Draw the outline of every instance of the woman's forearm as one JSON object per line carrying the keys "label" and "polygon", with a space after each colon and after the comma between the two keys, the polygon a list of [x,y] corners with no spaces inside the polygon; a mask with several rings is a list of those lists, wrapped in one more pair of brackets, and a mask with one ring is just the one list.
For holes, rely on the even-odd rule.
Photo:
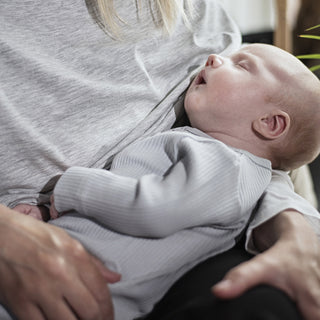
{"label": "woman's forearm", "polygon": [[304,233],[309,231],[313,235],[314,233],[310,226],[303,216],[298,212],[294,210],[286,210],[277,215],[254,229],[252,233],[253,237],[253,241],[256,248],[261,252],[265,251],[271,247],[281,238],[290,240],[290,238],[295,237],[296,232]]}

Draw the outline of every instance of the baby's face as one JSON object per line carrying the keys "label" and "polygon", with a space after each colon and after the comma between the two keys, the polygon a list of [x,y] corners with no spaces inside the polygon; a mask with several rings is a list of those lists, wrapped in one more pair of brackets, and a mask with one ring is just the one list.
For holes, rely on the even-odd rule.
{"label": "baby's face", "polygon": [[209,133],[212,130],[224,130],[231,127],[237,128],[237,124],[250,126],[252,120],[264,114],[269,107],[269,96],[283,89],[284,84],[291,80],[291,69],[297,67],[300,63],[296,58],[285,52],[272,46],[259,44],[254,44],[246,47],[228,57],[223,57],[216,55],[210,55],[205,66],[192,83],[187,92],[185,100],[185,108],[188,115],[192,126]]}

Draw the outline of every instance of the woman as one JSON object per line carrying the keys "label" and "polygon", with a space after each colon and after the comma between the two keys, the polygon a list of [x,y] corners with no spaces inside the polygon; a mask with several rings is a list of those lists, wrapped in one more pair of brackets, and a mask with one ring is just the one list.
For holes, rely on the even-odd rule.
{"label": "woman", "polygon": [[[1,53],[1,144],[3,148],[1,155],[1,203],[13,208],[20,203],[41,204],[47,201],[47,191],[51,190],[53,178],[70,166],[107,167],[114,154],[139,137],[169,128],[175,122],[181,93],[188,85],[194,70],[203,63],[209,53],[229,54],[240,46],[240,36],[238,30],[216,1],[196,0],[184,8],[181,1],[96,1],[78,1],[25,2],[4,0],[1,5],[0,49]],[[0,240],[3,248],[0,263],[1,302],[19,319],[75,319],[77,314],[82,319],[112,319],[112,309],[108,289],[100,283],[103,277],[108,282],[118,281],[118,276],[104,268],[77,243],[60,230],[17,215],[5,207],[1,207],[1,227]],[[301,305],[306,318],[317,317],[319,311],[309,298],[305,304],[304,290],[308,290],[316,300],[318,284],[310,281],[318,278],[317,272],[311,271],[317,260],[318,243],[315,235],[298,214],[283,212],[263,225],[264,219],[257,220],[251,227],[262,226],[254,231],[256,246],[263,248],[272,246],[270,250],[228,276],[232,281],[225,282],[216,293],[226,297],[238,296],[246,289],[260,283],[279,285],[277,279],[283,275],[283,267],[304,260],[307,265],[299,265],[311,283],[300,283],[296,276],[297,269],[286,269],[285,281],[279,286]],[[282,209],[267,207],[270,200],[264,199],[260,216],[267,210],[270,218]],[[309,239],[315,246],[305,251]],[[283,228],[282,222],[288,222],[291,228]],[[298,209],[308,215],[302,204]],[[274,276],[270,278],[270,270],[276,270]],[[239,272],[247,277],[236,277]],[[297,237],[301,239],[297,248]]]}

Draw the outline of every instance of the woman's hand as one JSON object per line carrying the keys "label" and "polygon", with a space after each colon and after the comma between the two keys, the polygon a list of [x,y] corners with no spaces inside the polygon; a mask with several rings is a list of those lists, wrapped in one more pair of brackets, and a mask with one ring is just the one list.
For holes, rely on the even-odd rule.
{"label": "woman's hand", "polygon": [[86,320],[113,319],[113,308],[107,284],[119,281],[120,275],[110,271],[103,266],[101,262],[86,252],[82,245],[58,228],[30,218],[0,205],[0,302],[4,305],[20,320],[53,320],[60,319],[69,320],[82,319]]}
{"label": "woman's hand", "polygon": [[316,320],[320,319],[320,245],[316,235],[302,215],[294,211],[285,211],[257,228],[254,232],[254,238],[255,244],[259,250],[266,250],[265,252],[231,270],[220,283],[213,287],[213,291],[216,296],[227,299],[234,298],[241,295],[247,290],[259,284],[267,284],[278,288],[286,292],[296,303],[305,320]]}

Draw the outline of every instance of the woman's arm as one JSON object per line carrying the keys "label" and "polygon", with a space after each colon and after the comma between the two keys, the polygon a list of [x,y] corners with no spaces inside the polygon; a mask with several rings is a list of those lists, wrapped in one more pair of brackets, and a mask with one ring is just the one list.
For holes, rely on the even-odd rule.
{"label": "woman's arm", "polygon": [[257,253],[263,252],[251,260],[235,268],[228,273],[222,283],[214,288],[214,293],[220,297],[231,298],[238,296],[248,289],[259,284],[268,284],[284,290],[298,305],[306,320],[315,320],[320,318],[320,244],[318,238],[320,234],[320,214],[305,200],[294,193],[292,184],[288,176],[282,172],[275,172],[257,211],[254,215],[247,232],[247,250]]}
{"label": "woman's arm", "polygon": [[306,320],[320,320],[320,245],[315,233],[302,215],[295,211],[289,210],[282,212],[255,229],[253,232],[254,243],[258,249],[265,252],[258,255],[248,262],[244,263],[233,269],[225,276],[224,280],[213,288],[214,294],[221,298],[229,299],[239,296],[247,290],[259,284],[268,284],[281,289],[287,293],[297,304],[301,312]]}
{"label": "woman's arm", "polygon": [[6,307],[20,320],[37,319],[41,320],[48,319],[60,319],[73,320],[78,319],[77,314],[82,319],[113,319],[113,310],[109,292],[106,283],[119,281],[119,275],[108,270],[95,258],[86,252],[82,245],[67,235],[63,230],[36,220],[16,212],[0,204],[0,303]]}

